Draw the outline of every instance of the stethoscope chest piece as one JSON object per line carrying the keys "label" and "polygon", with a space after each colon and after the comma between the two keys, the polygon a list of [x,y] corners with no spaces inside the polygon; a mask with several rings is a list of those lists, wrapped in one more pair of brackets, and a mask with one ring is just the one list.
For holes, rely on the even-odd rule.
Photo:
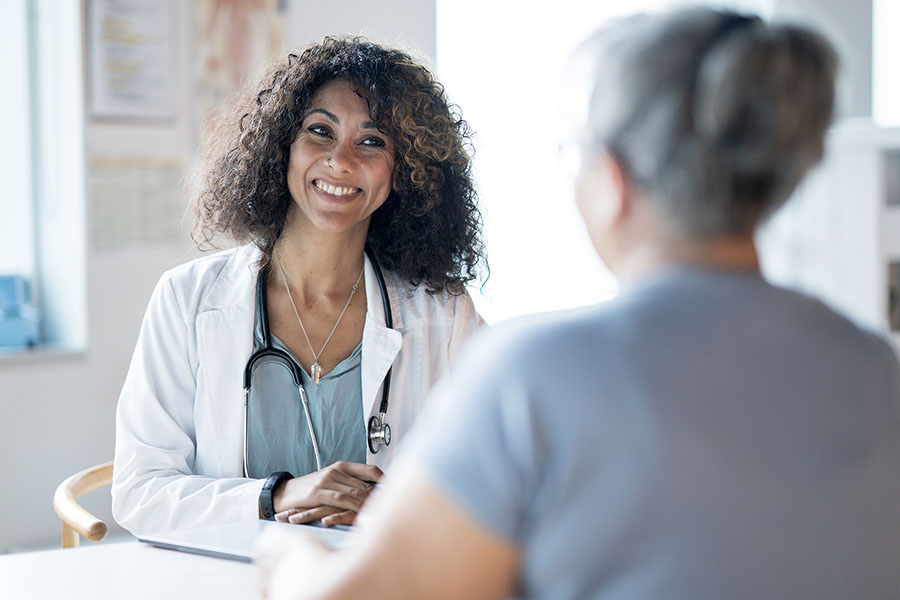
{"label": "stethoscope chest piece", "polygon": [[381,447],[390,445],[391,441],[391,429],[389,425],[383,421],[384,414],[376,416],[372,416],[369,421],[368,426],[368,444],[370,452],[377,454]]}

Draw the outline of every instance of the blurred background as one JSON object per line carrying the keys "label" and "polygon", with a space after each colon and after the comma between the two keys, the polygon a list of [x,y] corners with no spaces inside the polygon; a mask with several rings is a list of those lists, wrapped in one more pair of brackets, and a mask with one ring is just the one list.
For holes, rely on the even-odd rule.
{"label": "blurred background", "polygon": [[[618,286],[595,256],[575,210],[569,176],[557,150],[566,139],[567,56],[594,27],[624,14],[685,4],[677,0],[555,0],[551,2],[443,0],[1,0],[6,33],[0,41],[0,109],[4,144],[0,155],[0,309],[0,553],[59,546],[59,522],[52,509],[52,491],[68,474],[113,458],[115,406],[151,290],[163,271],[199,255],[190,242],[186,176],[211,118],[246,84],[254,85],[267,60],[332,33],[363,34],[407,49],[432,66],[475,133],[475,164],[491,269],[490,278],[471,288],[476,305],[490,323],[537,311],[564,309],[614,297]],[[900,23],[900,3],[893,0],[738,0],[713,3],[816,26],[834,42],[842,58],[838,114],[823,162],[759,235],[765,273],[770,279],[813,293],[867,327],[883,331],[900,347],[900,81],[895,74],[900,44],[891,24]],[[107,487],[85,496],[83,505],[111,523]],[[113,526],[110,542],[128,537]]]}

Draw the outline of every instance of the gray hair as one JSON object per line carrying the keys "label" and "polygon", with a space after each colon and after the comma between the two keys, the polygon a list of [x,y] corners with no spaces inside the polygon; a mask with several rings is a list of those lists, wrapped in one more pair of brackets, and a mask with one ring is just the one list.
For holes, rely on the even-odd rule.
{"label": "gray hair", "polygon": [[680,233],[697,236],[751,231],[758,223],[786,201],[808,169],[822,157],[825,132],[832,118],[837,57],[830,44],[820,35],[800,26],[768,24],[756,17],[710,8],[689,8],[661,15],[637,15],[600,29],[580,47],[579,54],[587,53],[592,67],[585,143],[589,152],[604,147],[622,162],[632,182],[661,204]]}

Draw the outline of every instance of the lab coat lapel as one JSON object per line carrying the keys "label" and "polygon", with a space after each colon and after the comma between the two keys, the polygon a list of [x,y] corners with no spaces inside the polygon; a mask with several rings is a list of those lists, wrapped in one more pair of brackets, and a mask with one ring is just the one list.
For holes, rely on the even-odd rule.
{"label": "lab coat lapel", "polygon": [[203,387],[206,391],[195,408],[197,424],[202,423],[205,430],[222,442],[218,444],[220,472],[225,476],[240,476],[242,469],[243,398],[242,391],[242,377],[245,366],[252,350],[252,338],[253,318],[252,304],[245,303],[203,313],[197,318],[201,375],[205,379]]}
{"label": "lab coat lapel", "polygon": [[197,316],[200,368],[200,376],[204,379],[202,388],[206,390],[196,408],[198,423],[203,422],[205,431],[218,439],[219,467],[223,476],[240,476],[242,469],[242,443],[243,421],[242,378],[244,369],[253,347],[253,321],[255,306],[255,288],[257,264],[260,254],[254,249],[240,248],[217,279],[207,299],[209,307]]}
{"label": "lab coat lapel", "polygon": [[[372,265],[367,255],[365,261],[365,282],[367,298],[367,310],[364,328],[361,370],[361,382],[363,405],[366,409],[367,417],[378,412],[381,396],[380,389],[385,376],[396,358],[402,346],[402,336],[398,330],[388,328],[385,324],[385,317],[380,288]],[[388,285],[387,290],[392,306],[394,326],[398,327],[398,314],[392,288]]]}

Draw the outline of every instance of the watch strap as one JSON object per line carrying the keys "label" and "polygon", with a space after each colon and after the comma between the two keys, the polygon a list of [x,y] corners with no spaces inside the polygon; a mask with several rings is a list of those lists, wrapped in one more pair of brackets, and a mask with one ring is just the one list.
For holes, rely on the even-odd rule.
{"label": "watch strap", "polygon": [[259,505],[261,513],[264,519],[269,520],[273,520],[275,515],[274,500],[274,494],[278,487],[285,481],[294,478],[291,473],[284,471],[279,471],[271,474],[264,483],[259,496]]}

